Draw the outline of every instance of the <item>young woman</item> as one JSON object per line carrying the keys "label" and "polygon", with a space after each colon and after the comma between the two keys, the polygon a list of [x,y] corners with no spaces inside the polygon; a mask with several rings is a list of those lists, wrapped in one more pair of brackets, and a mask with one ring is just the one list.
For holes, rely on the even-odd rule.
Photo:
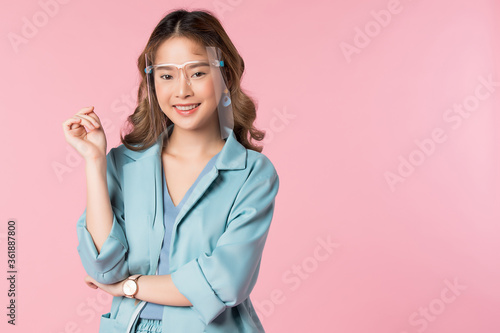
{"label": "young woman", "polygon": [[250,294],[257,280],[262,254],[270,226],[280,179],[271,161],[250,140],[262,140],[265,134],[252,126],[256,116],[255,104],[241,89],[240,82],[244,69],[244,62],[219,22],[210,12],[177,10],[170,13],[159,22],[138,60],[138,66],[142,79],[138,93],[138,106],[130,117],[131,131],[121,139],[122,144],[106,153],[106,139],[101,122],[93,107],[84,108],[63,123],[65,138],[86,160],[87,192],[87,206],[77,223],[78,251],[87,275],[85,282],[92,288],[99,288],[114,296],[110,311],[101,317],[100,332],[265,332],[250,299]]}

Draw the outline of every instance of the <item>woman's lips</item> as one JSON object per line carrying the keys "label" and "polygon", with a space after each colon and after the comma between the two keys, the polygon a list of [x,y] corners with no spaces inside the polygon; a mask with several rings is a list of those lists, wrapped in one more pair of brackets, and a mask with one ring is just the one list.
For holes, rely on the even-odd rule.
{"label": "woman's lips", "polygon": [[186,110],[182,110],[177,107],[177,105],[174,105],[174,107],[179,114],[184,115],[188,115],[193,113],[198,110],[199,106],[202,103],[196,103],[198,104],[182,105],[178,105],[184,108],[194,105],[198,105],[194,108]]}

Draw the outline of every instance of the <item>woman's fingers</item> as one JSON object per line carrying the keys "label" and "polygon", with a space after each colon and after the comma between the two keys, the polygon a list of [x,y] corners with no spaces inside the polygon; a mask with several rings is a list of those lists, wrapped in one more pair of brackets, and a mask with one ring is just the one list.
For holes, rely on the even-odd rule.
{"label": "woman's fingers", "polygon": [[78,113],[77,111],[77,115],[83,115],[91,117],[93,120],[99,124],[100,124],[100,120],[96,113],[94,111],[94,107],[92,106],[90,107],[82,108]]}
{"label": "woman's fingers", "polygon": [[[93,130],[95,128],[93,124],[88,120],[87,119],[76,116],[75,115],[72,119],[72,122],[79,125],[83,127],[84,126],[88,128],[89,130]],[[75,126],[71,128],[79,128]]]}
{"label": "woman's fingers", "polygon": [[81,109],[76,113],[78,114],[87,114],[93,112],[94,108],[93,106],[89,107],[85,107]]}
{"label": "woman's fingers", "polygon": [[[81,126],[80,122],[83,120],[80,118],[74,117],[65,121],[63,124],[64,129],[69,130],[71,130],[80,126]],[[76,124],[76,126],[72,126],[75,124]]]}
{"label": "woman's fingers", "polygon": [[81,126],[84,126],[91,130],[100,127],[100,122],[98,116],[93,112],[94,106],[80,109],[72,118],[70,118],[63,123],[63,127],[68,130],[72,130]]}
{"label": "woman's fingers", "polygon": [[93,124],[93,126],[97,128],[98,127],[100,126],[100,122],[98,117],[95,113],[94,110],[94,106],[90,107],[83,108],[78,112],[74,116],[79,117],[86,119]]}
{"label": "woman's fingers", "polygon": [[[78,153],[86,159],[100,157],[106,155],[106,140],[104,130],[102,125],[96,114],[93,111],[93,107],[87,107],[80,110],[72,117],[63,122],[63,130],[67,142],[76,149]],[[95,280],[88,283],[90,287],[95,288],[96,284]]]}
{"label": "woman's fingers", "polygon": [[99,122],[92,117],[87,115],[81,114],[76,114],[75,117],[77,118],[81,118],[84,124],[89,125],[86,127],[89,127],[91,129],[97,128],[100,126]]}
{"label": "woman's fingers", "polygon": [[84,279],[85,283],[90,287],[94,289],[97,289],[98,287],[97,285],[93,283],[92,278],[91,280],[90,276],[86,276]]}
{"label": "woman's fingers", "polygon": [[91,282],[86,282],[86,284],[90,287],[94,289],[95,289],[99,288],[94,284]]}

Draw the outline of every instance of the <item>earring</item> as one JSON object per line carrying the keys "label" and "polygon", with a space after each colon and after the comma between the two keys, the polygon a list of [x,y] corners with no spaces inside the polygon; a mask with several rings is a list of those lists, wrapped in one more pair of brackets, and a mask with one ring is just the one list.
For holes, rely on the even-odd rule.
{"label": "earring", "polygon": [[225,107],[226,107],[230,105],[231,104],[231,100],[230,98],[228,89],[226,88],[224,91],[225,96],[223,96],[223,100],[222,100],[224,108]]}

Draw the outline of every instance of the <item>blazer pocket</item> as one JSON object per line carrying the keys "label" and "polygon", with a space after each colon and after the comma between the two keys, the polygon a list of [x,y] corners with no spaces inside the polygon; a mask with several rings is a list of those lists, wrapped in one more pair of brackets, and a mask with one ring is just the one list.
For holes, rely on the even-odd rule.
{"label": "blazer pocket", "polygon": [[100,322],[99,333],[114,333],[115,331],[115,327],[116,319],[114,319],[110,318],[111,314],[111,312],[104,314],[101,317]]}

